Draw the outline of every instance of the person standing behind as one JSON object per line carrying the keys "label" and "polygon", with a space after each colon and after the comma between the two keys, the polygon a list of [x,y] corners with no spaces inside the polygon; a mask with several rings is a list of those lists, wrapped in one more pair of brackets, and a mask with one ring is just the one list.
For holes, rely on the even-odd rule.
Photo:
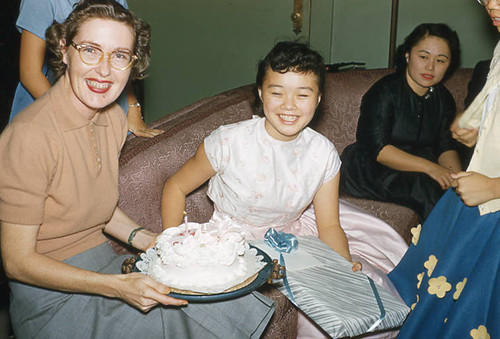
{"label": "person standing behind", "polygon": [[456,142],[452,139],[449,128],[455,116],[456,107],[452,96],[442,83],[458,66],[460,61],[460,50],[458,35],[445,24],[435,23],[418,25],[405,39],[404,43],[398,47],[396,59],[396,72],[381,79],[374,84],[363,97],[361,105],[355,143],[347,147],[342,154],[341,187],[346,193],[356,197],[396,203],[413,209],[424,221],[445,190],[452,185],[451,174],[462,170],[456,148]]}
{"label": "person standing behind", "polygon": [[[54,21],[63,22],[78,2],[78,0],[22,0],[18,19],[16,24],[21,34],[20,63],[20,81],[17,87],[12,105],[9,121],[23,109],[46,92],[55,81],[54,74],[47,65],[45,58],[46,50],[45,31]],[[147,128],[142,118],[141,107],[134,93],[131,83],[129,83],[124,91],[117,100],[119,104],[126,113],[130,131],[140,137],[153,137],[163,132],[160,130]],[[127,0],[115,0],[126,8],[128,8]]]}

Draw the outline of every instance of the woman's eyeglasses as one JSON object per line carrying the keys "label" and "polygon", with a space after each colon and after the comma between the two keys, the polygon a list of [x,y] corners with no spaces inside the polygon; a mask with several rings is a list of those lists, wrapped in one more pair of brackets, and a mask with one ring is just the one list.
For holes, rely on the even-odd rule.
{"label": "woman's eyeglasses", "polygon": [[487,4],[491,1],[495,1],[497,3],[495,4],[500,4],[500,0],[477,0],[478,2],[479,3],[484,6],[489,5]]}
{"label": "woman's eyeglasses", "polygon": [[104,52],[99,48],[95,46],[87,44],[77,44],[70,40],[70,45],[74,47],[78,51],[81,61],[87,65],[91,65],[93,66],[99,64],[103,58],[104,54],[108,56],[108,61],[111,67],[117,70],[125,70],[129,68],[138,57],[126,51],[115,51],[110,53]]}

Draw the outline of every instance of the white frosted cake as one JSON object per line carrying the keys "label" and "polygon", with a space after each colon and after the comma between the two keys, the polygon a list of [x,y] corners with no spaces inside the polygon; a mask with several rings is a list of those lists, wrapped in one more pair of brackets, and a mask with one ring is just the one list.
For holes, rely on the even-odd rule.
{"label": "white frosted cake", "polygon": [[265,264],[255,248],[251,248],[245,240],[239,227],[230,226],[230,220],[224,220],[218,223],[211,222],[203,224],[193,223],[188,223],[172,228],[167,229],[157,237],[156,247],[148,250],[140,256],[142,260],[136,264],[138,269],[152,277],[157,281],[178,290],[202,293],[218,293],[226,291],[231,288],[250,281]]}

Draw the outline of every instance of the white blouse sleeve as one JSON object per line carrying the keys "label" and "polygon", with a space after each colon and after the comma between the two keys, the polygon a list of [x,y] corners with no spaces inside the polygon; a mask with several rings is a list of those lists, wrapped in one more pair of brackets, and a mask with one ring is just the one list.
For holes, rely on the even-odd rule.
{"label": "white blouse sleeve", "polygon": [[224,125],[213,131],[210,135],[205,138],[204,142],[205,152],[207,157],[213,168],[217,173],[224,169],[227,165],[230,157],[229,142],[230,139],[225,131]]}
{"label": "white blouse sleeve", "polygon": [[328,182],[336,176],[340,169],[341,163],[341,161],[337,151],[336,150],[334,146],[333,146],[328,154],[327,161],[327,166],[325,174],[324,183]]}

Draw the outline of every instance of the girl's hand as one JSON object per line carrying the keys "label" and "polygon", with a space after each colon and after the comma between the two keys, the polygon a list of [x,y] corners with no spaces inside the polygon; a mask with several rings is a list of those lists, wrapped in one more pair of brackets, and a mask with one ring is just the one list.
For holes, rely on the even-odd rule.
{"label": "girl's hand", "polygon": [[457,194],[459,194],[466,206],[475,206],[496,198],[497,197],[494,191],[495,185],[495,180],[479,173],[475,172],[460,172],[451,176],[457,181],[455,185]]}
{"label": "girl's hand", "polygon": [[360,262],[356,261],[353,261],[351,262],[352,266],[352,271],[354,272],[361,271],[362,269],[362,264]]}
{"label": "girl's hand", "polygon": [[438,182],[442,189],[445,190],[451,187],[454,179],[452,177],[453,172],[451,170],[444,167],[438,164],[433,163],[429,162],[429,166],[426,172],[427,176],[428,175],[437,182]]}
{"label": "girl's hand", "polygon": [[123,300],[132,306],[144,312],[149,312],[151,309],[159,304],[166,305],[171,305],[178,306],[187,305],[187,301],[166,296],[171,292],[170,288],[157,282],[153,278],[141,273],[129,273],[131,274],[116,275],[119,281],[115,288],[117,297]]}

